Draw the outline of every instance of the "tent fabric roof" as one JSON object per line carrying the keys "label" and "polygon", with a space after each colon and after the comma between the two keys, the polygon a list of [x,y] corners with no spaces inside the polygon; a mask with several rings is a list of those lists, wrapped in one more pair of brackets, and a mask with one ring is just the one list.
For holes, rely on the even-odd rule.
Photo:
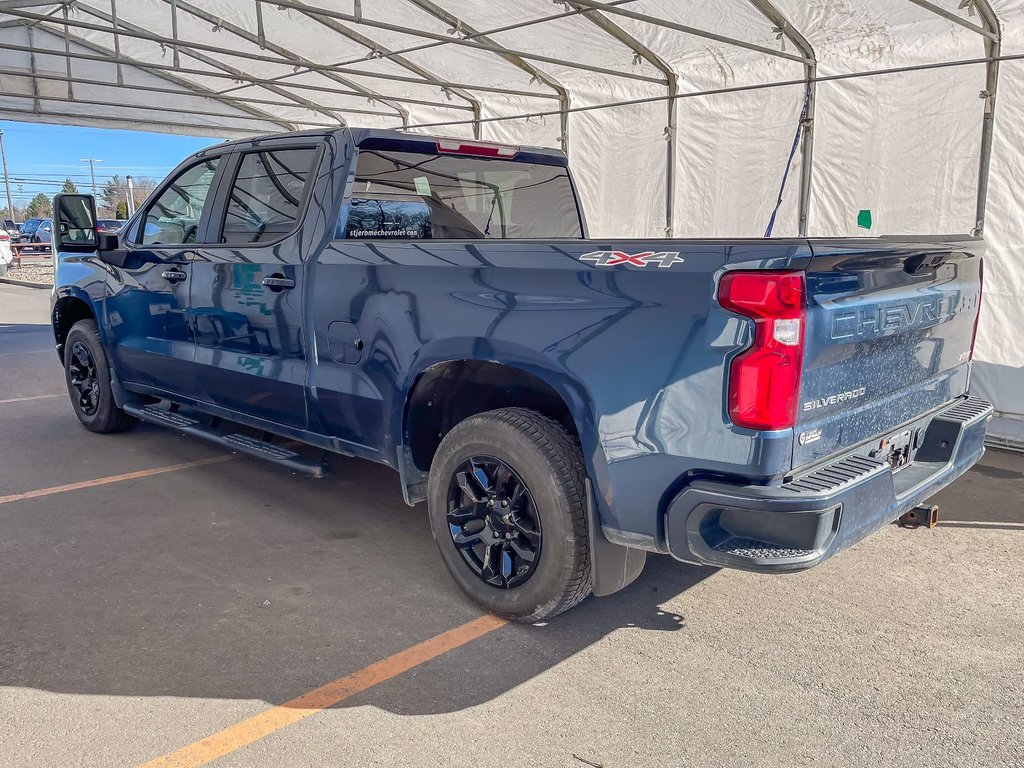
{"label": "tent fabric roof", "polygon": [[[0,0],[0,118],[234,138],[284,131],[345,125],[399,129],[564,148],[570,157],[595,235],[760,236],[777,208],[773,235],[843,236],[907,233],[963,233],[982,228],[988,198],[990,254],[977,380],[1003,411],[1024,414],[1024,340],[1005,338],[998,328],[1019,315],[1024,288],[1024,218],[1015,180],[1024,168],[1024,153],[1012,136],[1024,106],[1024,0],[632,0],[73,0]],[[872,209],[876,226],[867,233],[857,226],[857,211]]]}

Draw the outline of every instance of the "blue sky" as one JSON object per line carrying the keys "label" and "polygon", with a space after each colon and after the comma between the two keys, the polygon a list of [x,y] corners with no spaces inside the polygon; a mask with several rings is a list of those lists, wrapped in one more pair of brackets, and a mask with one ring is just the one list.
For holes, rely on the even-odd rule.
{"label": "blue sky", "polygon": [[[0,121],[15,207],[21,207],[42,190],[51,196],[57,193],[65,178],[69,175],[83,193],[90,191],[89,164],[80,162],[80,158],[94,158],[104,161],[95,165],[98,186],[115,174],[160,180],[187,155],[222,140],[218,139],[177,136],[154,133]],[[0,208],[6,208],[5,192],[0,177]]]}

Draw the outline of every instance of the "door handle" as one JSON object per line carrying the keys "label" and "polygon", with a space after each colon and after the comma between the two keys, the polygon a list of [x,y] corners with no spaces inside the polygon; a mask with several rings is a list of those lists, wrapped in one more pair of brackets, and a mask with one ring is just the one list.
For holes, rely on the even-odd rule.
{"label": "door handle", "polygon": [[288,289],[294,288],[296,284],[294,279],[286,277],[278,272],[273,275],[266,277],[262,280],[262,285],[274,292],[279,292]]}
{"label": "door handle", "polygon": [[183,271],[177,268],[171,268],[161,272],[161,277],[171,283],[177,283],[187,279],[187,274]]}

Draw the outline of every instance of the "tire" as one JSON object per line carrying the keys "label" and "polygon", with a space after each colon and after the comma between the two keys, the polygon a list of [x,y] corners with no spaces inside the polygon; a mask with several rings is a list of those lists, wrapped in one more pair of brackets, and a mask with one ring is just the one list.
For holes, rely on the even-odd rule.
{"label": "tire", "polygon": [[[135,425],[136,419],[123,411],[115,403],[111,387],[111,369],[94,320],[88,319],[75,323],[68,334],[64,346],[65,379],[72,405],[81,424],[89,431],[106,434],[124,431]],[[93,375],[88,375],[88,360],[92,363]]]}
{"label": "tire", "polygon": [[[506,408],[478,414],[459,423],[442,440],[433,459],[428,482],[428,504],[432,534],[447,568],[458,585],[470,598],[490,612],[517,622],[531,623],[549,619],[577,605],[591,593],[591,564],[585,493],[585,473],[580,446],[558,423],[528,408]],[[498,553],[499,568],[495,568],[494,553]]]}

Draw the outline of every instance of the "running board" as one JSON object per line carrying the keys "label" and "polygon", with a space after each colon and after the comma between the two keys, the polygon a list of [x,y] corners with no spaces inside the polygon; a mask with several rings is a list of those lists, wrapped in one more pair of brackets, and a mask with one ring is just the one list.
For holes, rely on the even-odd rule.
{"label": "running board", "polygon": [[304,457],[282,446],[241,433],[223,434],[213,427],[178,411],[167,410],[154,405],[141,406],[126,404],[123,409],[127,413],[143,421],[168,428],[215,443],[232,451],[262,459],[278,465],[292,472],[318,478],[322,477],[328,472],[325,462]]}

